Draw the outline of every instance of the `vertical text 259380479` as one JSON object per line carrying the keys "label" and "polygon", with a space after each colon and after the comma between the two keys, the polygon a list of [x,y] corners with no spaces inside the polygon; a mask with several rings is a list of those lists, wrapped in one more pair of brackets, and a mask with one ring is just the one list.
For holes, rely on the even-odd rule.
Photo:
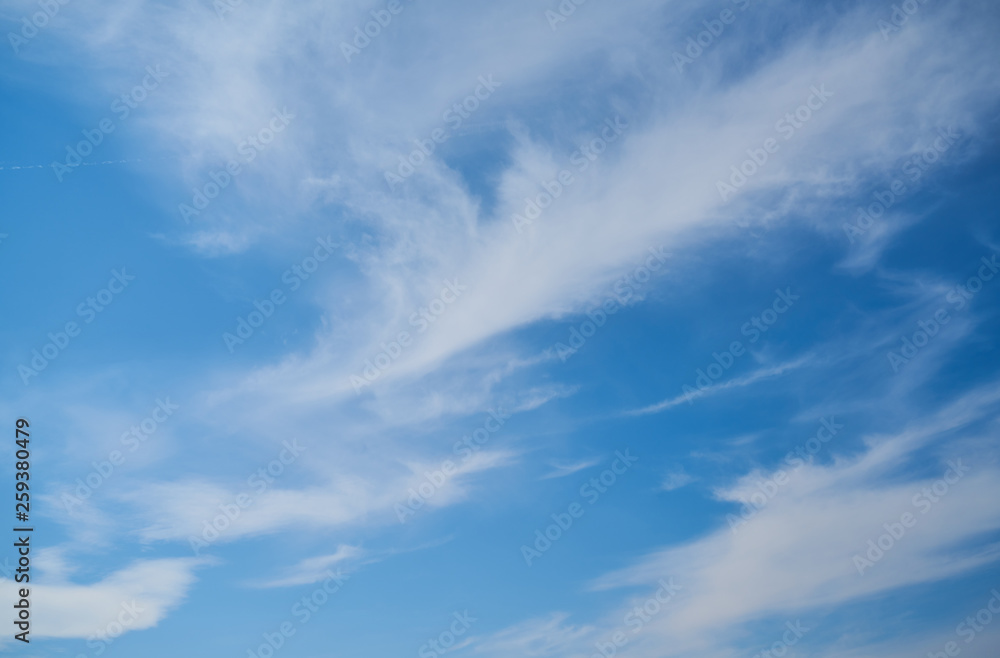
{"label": "vertical text 259380479", "polygon": [[[30,478],[29,421],[22,418],[16,421],[15,434],[15,455],[16,459],[15,488],[15,514],[18,524],[13,530],[17,539],[13,544],[18,554],[18,564],[14,579],[16,583],[27,585],[30,581],[30,539],[33,529],[29,527],[30,499],[29,482]],[[30,588],[21,586],[16,593],[17,603],[14,604],[15,614],[14,624],[19,633],[15,633],[15,639],[28,643],[30,631]]]}

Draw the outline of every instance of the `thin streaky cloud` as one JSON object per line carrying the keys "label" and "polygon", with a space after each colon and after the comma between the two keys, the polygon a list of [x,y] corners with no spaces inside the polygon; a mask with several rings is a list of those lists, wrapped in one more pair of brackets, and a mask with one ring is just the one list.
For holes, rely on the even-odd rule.
{"label": "thin streaky cloud", "polygon": [[559,464],[555,463],[551,464],[554,469],[539,478],[543,480],[548,479],[552,479],[565,477],[594,466],[600,463],[601,459],[594,459],[568,464]]}
{"label": "thin streaky cloud", "polygon": [[727,390],[749,386],[766,379],[777,377],[810,364],[813,360],[811,356],[807,356],[788,362],[774,366],[759,369],[747,375],[686,393],[643,408],[626,412],[626,415],[635,416],[653,414],[670,409],[684,403],[711,396]]}

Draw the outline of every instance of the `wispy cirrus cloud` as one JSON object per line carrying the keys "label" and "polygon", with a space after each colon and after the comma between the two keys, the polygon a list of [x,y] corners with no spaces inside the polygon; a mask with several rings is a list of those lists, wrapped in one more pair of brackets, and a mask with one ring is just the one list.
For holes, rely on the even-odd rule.
{"label": "wispy cirrus cloud", "polygon": [[[107,638],[119,627],[125,632],[153,628],[184,601],[196,579],[195,570],[210,563],[207,559],[180,558],[174,559],[139,560],[89,584],[74,583],[50,572],[49,579],[31,587],[33,616],[32,637],[53,638]],[[14,589],[14,582],[0,578],[0,587]]]}
{"label": "wispy cirrus cloud", "polygon": [[552,479],[565,477],[599,464],[601,459],[588,460],[566,464],[559,464],[557,463],[551,464],[552,470],[545,474],[539,479]]}
{"label": "wispy cirrus cloud", "polygon": [[[648,554],[633,565],[595,579],[590,586],[598,591],[651,586],[669,574],[685,584],[682,593],[630,640],[630,651],[639,656],[678,655],[738,655],[748,625],[769,619],[819,619],[828,611],[882,594],[966,574],[1000,559],[1000,550],[984,534],[1000,529],[1000,504],[989,504],[1000,492],[1000,472],[995,463],[995,447],[975,429],[983,422],[997,423],[1000,397],[992,384],[974,390],[916,421],[894,436],[869,436],[865,451],[853,457],[839,456],[827,465],[809,462],[766,494],[762,504],[752,497],[763,494],[758,482],[775,481],[778,471],[752,473],[716,493],[720,500],[751,505],[749,517],[736,508],[729,513],[730,522],[700,538]],[[589,646],[616,631],[616,622],[631,609],[625,601],[617,612],[585,627],[570,626],[567,615],[550,618],[554,655],[586,655]],[[933,446],[939,459],[930,473],[903,479],[887,477],[925,446]],[[541,619],[508,629],[501,635],[509,645],[522,635],[527,643]],[[868,540],[878,541],[890,525],[897,534],[873,553]],[[490,639],[481,646],[488,655],[504,655]],[[900,523],[905,513],[914,520],[904,528]]]}
{"label": "wispy cirrus cloud", "polygon": [[[273,535],[287,528],[334,538],[332,554],[304,548],[266,585],[289,588],[314,582],[318,571],[365,557],[357,536],[395,526],[392,509],[455,453],[453,445],[482,425],[478,416],[502,407],[517,415],[429,499],[428,508],[458,507],[500,470],[523,465],[525,425],[587,387],[561,382],[575,376],[535,345],[546,326],[594,310],[655,244],[693,259],[672,258],[658,280],[622,306],[701,282],[718,245],[759,223],[843,241],[842,220],[854,212],[853,194],[870,188],[943,126],[955,124],[966,138],[952,152],[956,162],[975,154],[977,138],[990,133],[1000,91],[994,21],[977,18],[982,2],[927,6],[888,40],[876,28],[888,7],[852,3],[812,10],[790,1],[757,7],[681,77],[664,64],[706,17],[701,3],[651,0],[581,4],[571,21],[553,32],[536,2],[414,4],[355,62],[346,67],[338,44],[372,14],[369,2],[244,3],[221,22],[209,3],[132,1],[107,5],[67,5],[47,32],[52,50],[35,47],[24,56],[38,64],[61,55],[88,70],[87,106],[97,88],[111,99],[132,85],[136,62],[169,64],[172,85],[118,135],[128,148],[168,155],[137,175],[156,182],[147,197],[160,212],[157,246],[220,269],[194,279],[224,298],[245,299],[247,309],[274,284],[247,290],[241,267],[281,271],[302,261],[301,244],[332,233],[342,245],[328,271],[314,277],[282,311],[295,315],[296,337],[272,324],[255,335],[270,348],[247,360],[195,359],[177,377],[191,402],[189,424],[166,439],[154,471],[138,467],[86,503],[79,517],[53,516],[89,549],[124,537],[146,551],[182,547],[244,489],[245,475],[267,465],[276,437],[307,436],[311,451],[291,479],[270,486],[222,536],[220,544]],[[863,452],[807,469],[735,536],[726,527],[684,540],[597,581],[602,588],[648,585],[668,572],[688,574],[687,593],[642,634],[651,657],[662,647],[725,656],[739,629],[767,615],[848,605],[867,596],[962,573],[993,560],[990,548],[975,543],[974,528],[996,528],[997,477],[990,465],[974,473],[869,578],[853,580],[844,558],[899,509],[925,476],[898,481],[890,465],[927,446],[933,431],[912,429],[887,438],[874,436]],[[117,595],[141,593],[159,620],[184,599],[196,562],[156,561],[156,570],[133,566],[92,586],[51,584],[68,603],[49,624],[79,631],[96,620],[84,603],[93,594],[103,615]],[[598,623],[577,625],[567,613],[546,615],[480,638],[475,650],[500,655],[591,654],[592,640],[621,621],[617,610]],[[384,174],[443,123],[443,112],[469,95],[484,74],[501,83],[486,105],[399,188],[387,188]],[[176,208],[216,175],[278,107],[295,114],[293,122],[188,227]],[[659,412],[825,365],[810,353],[631,412],[649,422]],[[887,218],[841,267],[858,276],[871,272],[910,220]],[[929,358],[861,405],[899,405],[942,364]],[[575,179],[523,233],[509,220],[565,169]],[[361,396],[350,380],[406,330],[415,340]],[[460,281],[469,290],[418,336],[412,316],[433,301],[445,279]],[[720,197],[719,185],[770,138],[781,146],[732,196]],[[104,450],[128,420],[119,411],[70,424]],[[944,434],[990,414],[971,396],[926,426]],[[817,85],[832,92],[821,110],[786,137],[775,126],[814,95]],[[629,128],[595,158],[579,154],[617,117]],[[775,229],[764,260],[770,266],[797,251],[795,241]],[[567,476],[589,467],[588,451],[570,456],[542,479]],[[756,484],[749,478],[714,489],[730,504]],[[702,473],[668,472],[660,490],[674,490]],[[894,340],[898,332],[879,315],[881,335]],[[159,364],[146,387],[171,369]],[[648,355],[667,351],[652,341]]]}
{"label": "wispy cirrus cloud", "polygon": [[809,365],[813,360],[812,356],[808,356],[776,365],[760,368],[746,375],[694,390],[646,407],[627,412],[628,415],[642,415],[658,413],[686,403],[691,403],[695,400],[713,395],[730,389],[750,386],[760,381],[780,376],[786,373]]}

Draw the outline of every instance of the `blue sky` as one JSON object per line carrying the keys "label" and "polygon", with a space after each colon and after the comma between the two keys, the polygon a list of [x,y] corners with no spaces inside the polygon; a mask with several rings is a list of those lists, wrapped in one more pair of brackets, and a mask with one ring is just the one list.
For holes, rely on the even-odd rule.
{"label": "blue sky", "polygon": [[[0,637],[3,652],[27,656],[535,656],[925,656],[995,656],[1000,648],[1000,496],[997,302],[1000,298],[998,10],[992,2],[731,1],[449,2],[58,2],[2,1],[0,243],[4,306],[0,408],[6,423],[28,417],[33,429],[33,632],[31,645]],[[10,549],[0,553],[2,600],[13,600]],[[14,460],[5,459],[0,474],[13,482]]]}

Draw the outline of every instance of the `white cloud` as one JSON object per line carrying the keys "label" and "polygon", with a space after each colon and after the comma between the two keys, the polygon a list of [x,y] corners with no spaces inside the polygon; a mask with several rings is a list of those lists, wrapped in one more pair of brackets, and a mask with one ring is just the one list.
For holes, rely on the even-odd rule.
{"label": "white cloud", "polygon": [[661,485],[661,490],[666,491],[673,491],[684,487],[691,483],[696,481],[696,478],[680,469],[671,472],[666,475]]}
{"label": "white cloud", "polygon": [[562,464],[554,463],[550,464],[553,470],[546,474],[540,477],[540,479],[552,479],[565,477],[586,469],[591,467],[600,463],[599,458],[566,464]]}
{"label": "white cloud", "polygon": [[[160,559],[138,561],[94,583],[85,585],[71,583],[56,578],[32,584],[32,637],[83,638],[106,637],[121,629],[127,632],[155,627],[170,611],[181,603],[195,581],[194,569],[205,564],[205,560],[187,559]],[[15,582],[0,578],[2,589],[16,591]]]}
{"label": "white cloud", "polygon": [[[701,538],[648,555],[634,565],[596,579],[591,586],[597,590],[652,585],[663,577],[674,576],[684,591],[646,627],[630,649],[637,656],[686,655],[734,655],[746,624],[772,618],[792,620],[909,586],[925,584],[964,574],[1000,558],[1000,549],[983,541],[983,533],[1000,529],[1000,470],[993,459],[983,458],[975,443],[949,441],[956,431],[967,431],[979,421],[995,419],[1000,394],[992,384],[971,392],[932,415],[914,420],[909,428],[894,436],[870,437],[867,450],[853,458],[838,457],[829,465],[808,464],[800,468],[749,520],[726,525]],[[585,638],[562,624],[565,616],[551,620],[551,641],[560,643],[560,656],[586,652],[586,644],[612,629],[622,614],[611,614]],[[868,539],[878,541],[888,525],[898,524],[904,512],[917,519],[882,557],[859,571],[854,556],[867,557]],[[905,479],[897,473],[916,450],[933,445],[942,460],[930,474]],[[716,494],[724,501],[744,501],[760,491],[757,482],[774,474],[750,474]],[[935,497],[933,487],[958,460],[970,469],[943,494]],[[536,621],[502,632],[506,644],[512,645],[518,636],[532,637]]]}
{"label": "white cloud", "polygon": [[652,414],[667,410],[683,403],[690,403],[698,399],[716,394],[716,393],[734,388],[740,388],[752,385],[759,381],[779,376],[808,364],[814,360],[810,357],[803,357],[796,360],[758,369],[746,375],[717,383],[682,394],[643,408],[629,412],[629,415],[641,415]]}
{"label": "white cloud", "polygon": [[[331,482],[323,486],[297,489],[287,488],[280,481],[259,494],[250,488],[230,490],[206,482],[192,481],[171,482],[142,486],[139,493],[128,494],[124,499],[136,501],[139,521],[149,520],[138,534],[145,541],[183,541],[212,539],[207,543],[230,542],[244,537],[270,534],[292,527],[302,531],[343,526],[365,520],[369,523],[388,524],[399,523],[394,509],[397,504],[405,504],[411,491],[427,481],[427,472],[443,472],[443,461],[427,461],[391,464],[373,472],[354,470],[343,465],[337,472],[326,471]],[[482,450],[465,459],[448,456],[455,469],[424,503],[431,509],[461,502],[468,494],[467,482],[470,475],[508,466],[516,462],[517,454],[508,451]],[[226,505],[231,511],[239,494],[249,495],[253,500],[230,522],[225,522],[225,512],[219,505]],[[209,529],[219,516],[224,529],[217,533]]]}
{"label": "white cloud", "polygon": [[[509,167],[498,175],[496,209],[488,216],[459,179],[438,161],[423,167],[397,195],[384,190],[383,171],[411,141],[441,124],[441,111],[463,97],[479,76],[490,72],[503,82],[493,114],[476,115],[477,123],[537,108],[537,90],[572,73],[586,53],[623,80],[636,75],[638,64],[616,59],[624,42],[643,56],[668,60],[673,44],[631,27],[643,16],[659,16],[668,6],[681,44],[687,18],[701,15],[692,3],[637,1],[611,6],[590,5],[553,34],[534,3],[514,1],[494,10],[452,4],[446,20],[430,22],[425,10],[415,6],[398,17],[399,33],[379,40],[348,66],[337,45],[365,15],[363,3],[302,3],[293,11],[277,3],[241,7],[222,23],[208,6],[158,7],[155,34],[143,28],[153,8],[137,2],[124,9],[90,9],[93,32],[81,31],[89,55],[110,64],[119,51],[96,50],[121,39],[132,60],[172,62],[174,87],[149,109],[149,121],[165,143],[190,156],[185,189],[205,175],[202,163],[214,166],[276,106],[294,106],[299,128],[282,135],[232,192],[235,198],[284,212],[248,212],[239,227],[205,220],[189,241],[202,247],[237,249],[288,227],[290,212],[306,209],[301,200],[305,181],[335,180],[333,195],[315,198],[316,210],[339,217],[342,211],[372,238],[352,256],[367,279],[367,305],[336,333],[337,358],[331,358],[331,336],[321,335],[315,353],[254,377],[284,399],[350,398],[349,376],[406,322],[406,314],[430,298],[442,279],[456,277],[469,283],[471,292],[394,365],[378,385],[439,369],[447,360],[497,336],[539,320],[583,310],[650,245],[689,246],[721,234],[759,206],[778,207],[790,194],[819,211],[829,199],[894,164],[934,127],[954,123],[974,137],[983,109],[997,98],[997,80],[988,74],[997,47],[977,32],[945,49],[927,49],[956,19],[949,9],[924,13],[888,42],[874,29],[876,10],[848,13],[819,40],[810,34],[775,51],[737,82],[715,80],[713,61],[698,61],[700,75],[655,80],[672,102],[655,101],[637,113],[625,98],[615,99],[604,113],[626,116],[632,127],[523,236],[514,231],[508,217],[524,205],[524,191],[565,164],[571,147],[601,125],[606,115],[577,116],[571,126],[557,127],[550,143],[525,133],[516,140]],[[814,85],[825,85],[835,96],[782,147],[727,205],[714,184],[775,130],[776,121],[805,101]],[[462,58],[414,60],[405,54],[431,34],[443,35]],[[323,66],[325,77],[289,75],[285,72]],[[738,51],[746,42],[733,34],[723,47]],[[302,67],[306,52],[323,60]],[[509,35],[518,35],[519,47],[511,49]]]}
{"label": "white cloud", "polygon": [[565,655],[565,647],[578,641],[592,631],[591,627],[575,627],[565,623],[568,615],[564,613],[555,613],[546,618],[527,621],[478,641],[475,646],[475,651],[491,655],[540,657]]}
{"label": "white cloud", "polygon": [[275,580],[266,581],[258,586],[268,588],[285,587],[316,583],[328,578],[332,568],[340,568],[345,563],[357,560],[365,555],[365,551],[359,547],[342,545],[333,554],[318,556],[304,559],[297,564],[287,570],[285,575]]}
{"label": "white cloud", "polygon": [[[694,3],[643,1],[587,4],[554,35],[531,0],[489,5],[452,2],[439,14],[415,4],[400,17],[398,39],[384,37],[347,66],[337,46],[370,8],[363,2],[245,3],[223,23],[207,3],[186,0],[174,5],[134,1],[104,5],[69,4],[49,31],[72,44],[79,61],[99,74],[110,99],[134,84],[135,68],[162,61],[172,75],[127,128],[155,136],[152,148],[180,156],[157,170],[156,201],[177,224],[169,241],[204,255],[237,254],[263,242],[275,258],[299,235],[339,230],[358,238],[341,259],[354,265],[359,281],[331,275],[308,299],[327,320],[310,347],[266,367],[229,372],[236,385],[198,377],[202,422],[251,443],[291,418],[317,438],[317,456],[301,467],[316,479],[298,488],[272,487],[223,535],[228,541],[292,526],[309,529],[382,522],[443,451],[429,439],[413,444],[397,431],[487,408],[505,378],[540,362],[523,358],[511,334],[534,323],[587,310],[654,245],[695,251],[735,230],[736,222],[757,215],[839,233],[838,201],[895,163],[933,128],[954,123],[973,140],[992,116],[1000,86],[993,26],[963,17],[963,3],[924,13],[886,43],[875,29],[874,10],[861,9],[770,50],[736,81],[706,57],[699,74],[677,79],[664,63],[699,13]],[[971,523],[996,523],[994,506],[960,507],[996,493],[996,474],[987,468],[970,476],[945,503],[961,511],[920,527],[891,556],[909,569],[880,563],[869,578],[852,581],[840,567],[813,568],[809,556],[841,557],[905,501],[909,485],[885,484],[885,455],[903,456],[913,435],[875,444],[866,458],[817,467],[734,537],[726,529],[603,580],[606,585],[647,581],[668,568],[689,574],[692,595],[659,624],[694,645],[703,639],[711,616],[736,624],[794,602],[807,606],[841,602],[912,582],[921,568],[929,579],[969,568],[991,556],[965,555],[945,565],[933,553],[969,536]],[[482,157],[504,165],[491,175],[492,204],[472,193],[468,182],[435,158],[395,194],[384,188],[383,169],[441,122],[441,111],[463,97],[482,74],[494,74],[504,85],[474,122],[509,124],[510,146]],[[120,500],[137,501],[142,540],[187,540],[239,492],[233,486],[185,475],[173,482],[141,483]],[[190,229],[181,223],[175,207],[235,152],[235,144],[261,127],[273,108],[288,106],[296,115],[294,122]],[[518,234],[509,221],[541,178],[554,175],[579,143],[614,114],[628,118],[629,128],[526,233]],[[435,296],[442,280],[457,277],[471,289],[358,402],[348,378],[408,324],[409,314]],[[123,591],[141,590],[156,620],[181,598],[191,580],[189,561],[157,561],[158,571],[135,565],[97,586],[100,614],[111,613]],[[715,184],[774,132],[775,122],[804,101],[814,85],[826,85],[835,96],[726,204]],[[557,616],[492,639],[493,650],[521,655],[557,655],[561,644],[586,635]],[[465,499],[471,476],[510,464],[517,453],[500,448],[479,454],[431,502],[436,506]],[[584,75],[579,62],[588,62],[586,85],[603,101],[599,108],[559,93],[563,81]],[[552,385],[518,397],[514,408],[530,409],[569,393]],[[794,361],[719,385],[711,392],[747,385],[801,364]],[[83,628],[69,614],[89,593],[65,584],[67,628]],[[667,286],[688,285],[699,273],[670,271],[660,281]],[[673,40],[631,25],[662,25],[666,16]],[[551,131],[519,127],[517,117],[549,124]],[[724,46],[745,53],[753,34]],[[678,404],[677,397],[642,411],[650,413]],[[359,444],[372,451],[364,459],[350,451]],[[767,10],[786,13],[794,3],[778,3]],[[428,43],[449,44],[419,58]]]}

